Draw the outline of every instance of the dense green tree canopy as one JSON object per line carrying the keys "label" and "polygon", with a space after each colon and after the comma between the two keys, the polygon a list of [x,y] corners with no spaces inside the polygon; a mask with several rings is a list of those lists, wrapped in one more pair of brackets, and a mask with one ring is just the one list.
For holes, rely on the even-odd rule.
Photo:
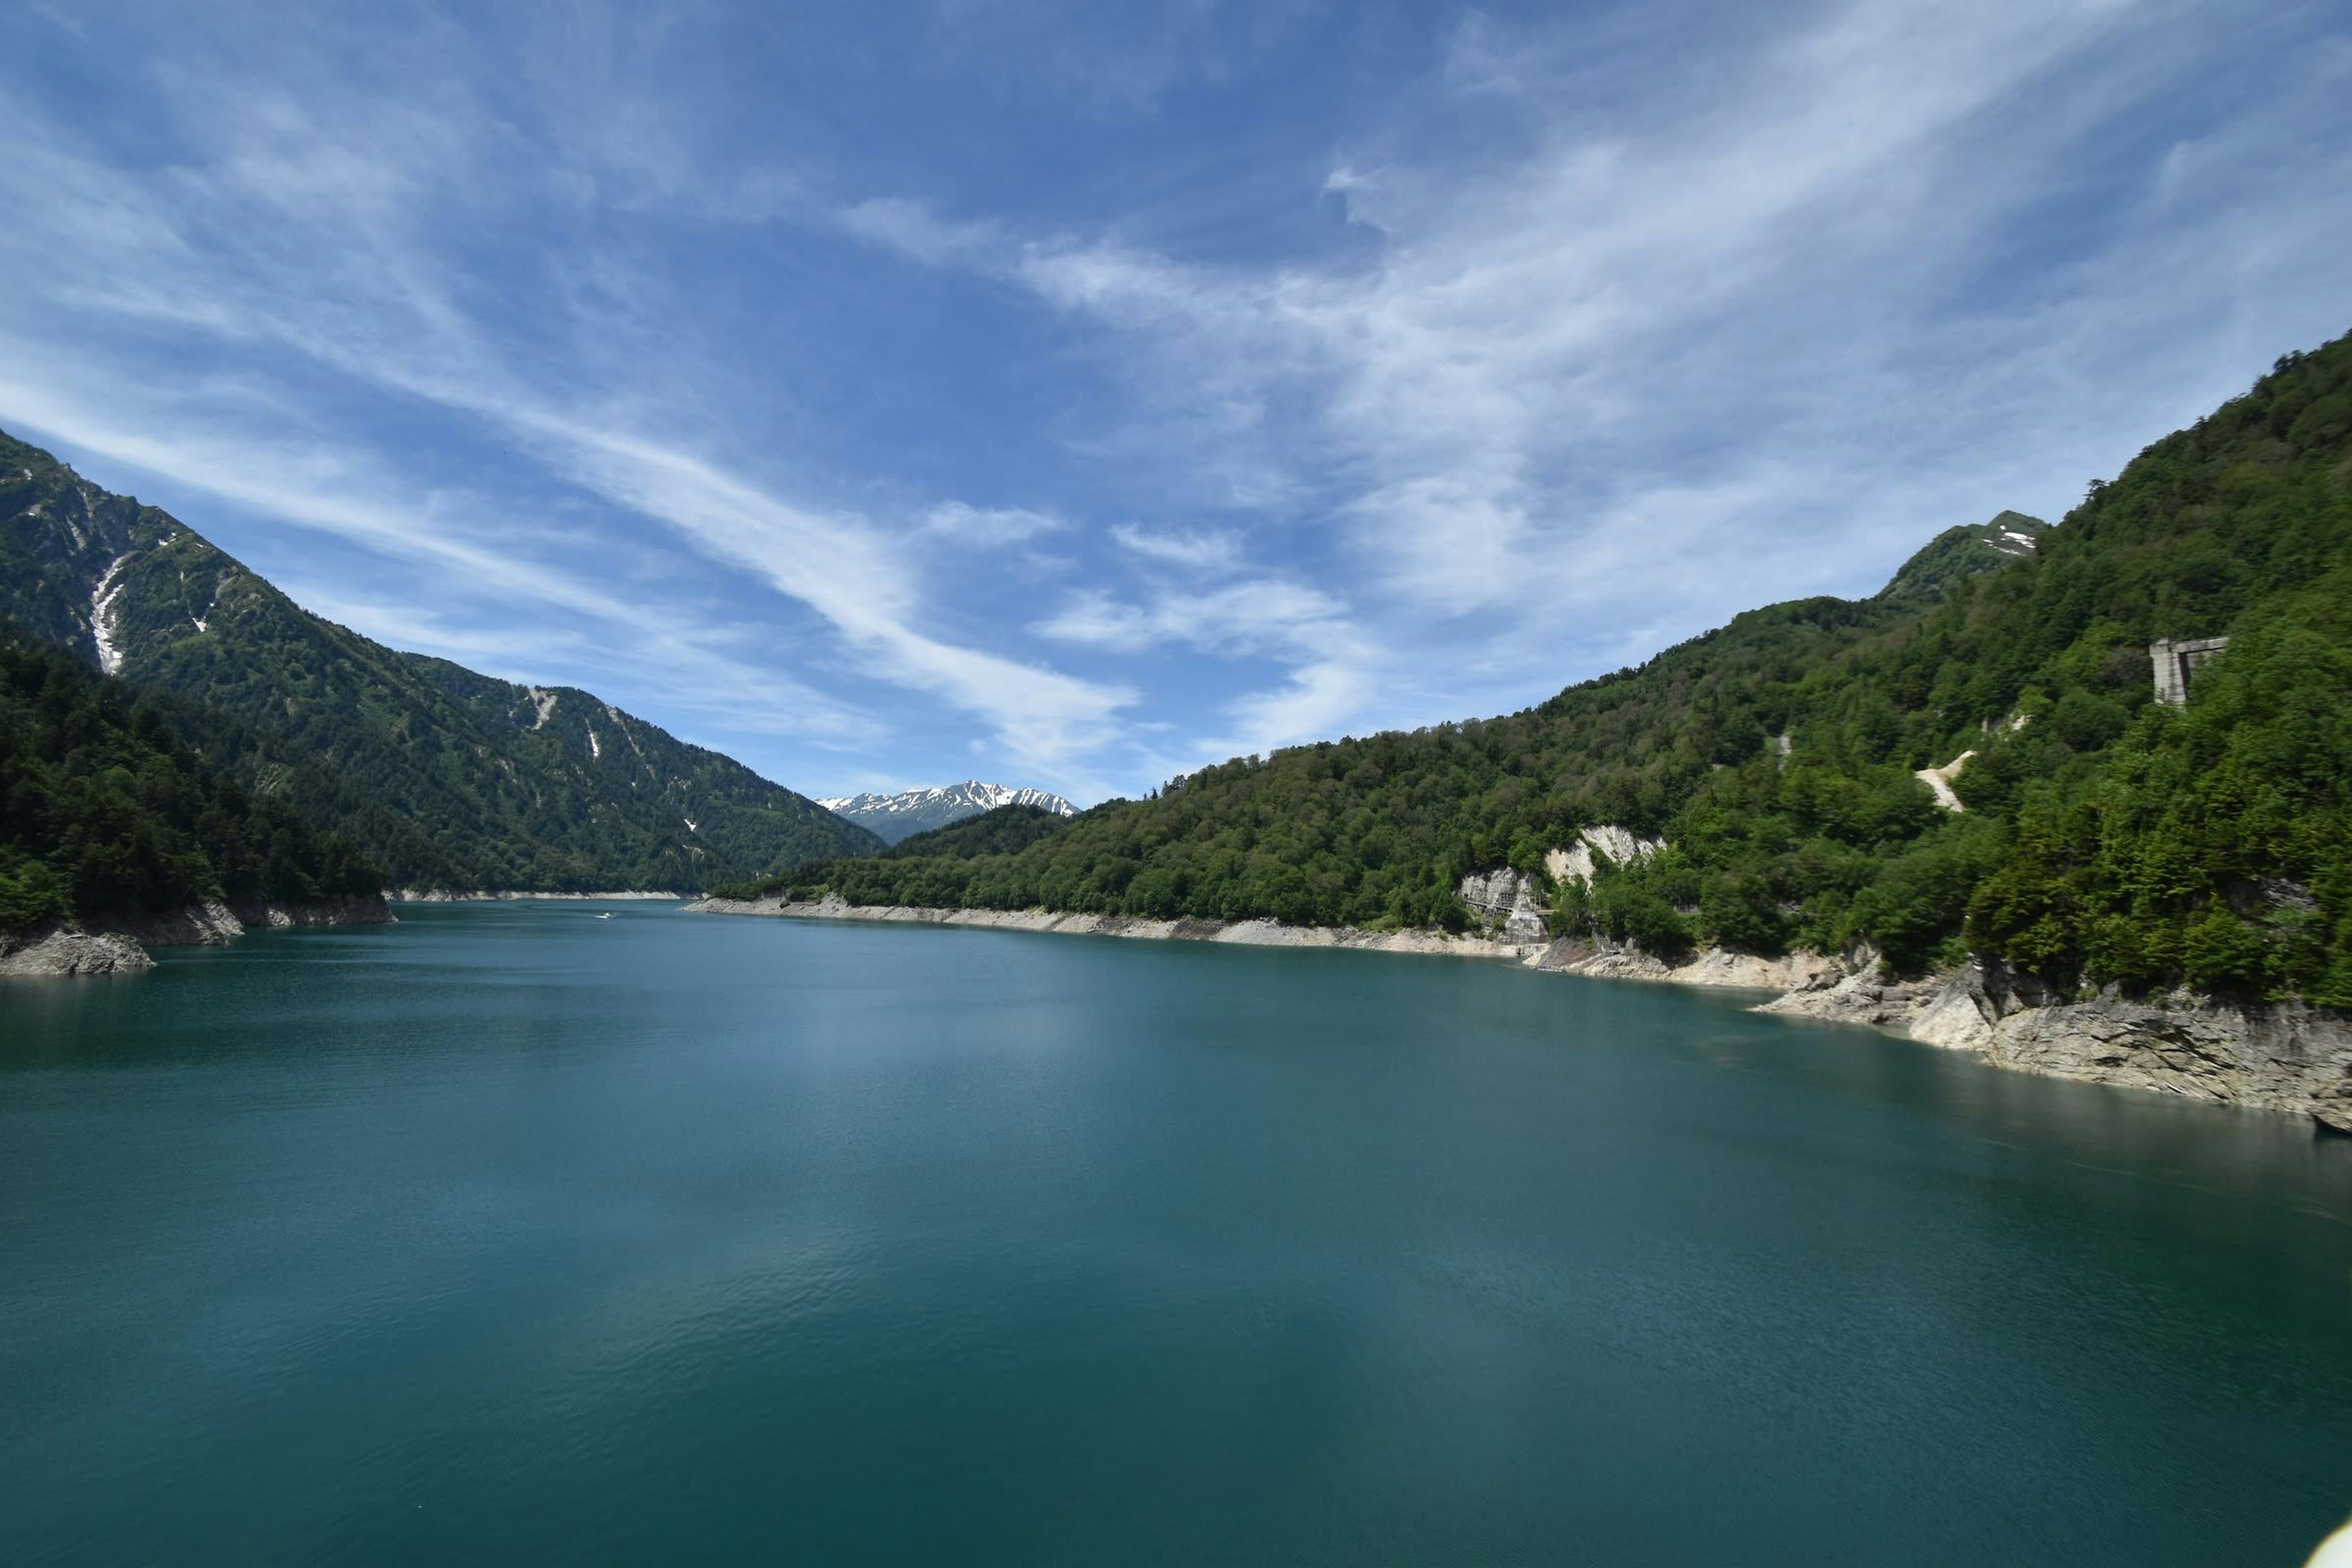
{"label": "dense green tree canopy", "polygon": [[62,655],[0,637],[0,926],[21,927],[76,915],[170,911],[209,899],[246,908],[375,894],[382,885],[377,869],[343,839],[314,829],[281,800],[258,798],[201,760],[173,731],[160,710]]}
{"label": "dense green tree canopy", "polygon": [[[166,512],[100,489],[40,449],[0,435],[0,616],[97,668],[110,653],[121,679],[171,709],[173,724],[225,772],[360,844],[398,886],[517,890],[697,889],[714,880],[768,872],[815,857],[878,852],[880,838],[721,754],[688,743],[580,689],[517,686],[434,658],[389,648],[312,614]],[[93,600],[97,584],[107,584],[107,647],[102,649]]]}
{"label": "dense green tree canopy", "polygon": [[[1970,946],[2064,983],[2195,985],[2352,1005],[2352,338],[2283,360],[2250,394],[2154,446],[2016,558],[1983,548],[1983,530],[1956,530],[1931,542],[1876,599],[1780,604],[1516,715],[1294,748],[1202,770],[1143,801],[1113,801],[1020,846],[906,845],[895,858],[823,863],[759,887],[835,890],[856,902],[1016,907],[1382,926],[1459,923],[1458,877],[1504,863],[1532,870],[1580,826],[1613,822],[1669,840],[1668,852],[1561,893],[1556,924],[1665,948],[1706,941],[1757,950],[1872,942],[1903,969],[1955,960]],[[2178,711],[2153,702],[2149,642],[2223,634],[2232,639]],[[1954,781],[1966,813],[1943,812],[1915,773],[1975,752]]]}

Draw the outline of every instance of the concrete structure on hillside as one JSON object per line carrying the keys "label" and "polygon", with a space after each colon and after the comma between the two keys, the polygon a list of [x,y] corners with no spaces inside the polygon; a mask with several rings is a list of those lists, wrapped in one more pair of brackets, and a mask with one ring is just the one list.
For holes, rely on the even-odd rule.
{"label": "concrete structure on hillside", "polygon": [[2227,646],[2227,637],[2184,640],[2159,640],[2150,645],[2157,700],[2179,707],[2186,704],[2192,670],[2221,651]]}

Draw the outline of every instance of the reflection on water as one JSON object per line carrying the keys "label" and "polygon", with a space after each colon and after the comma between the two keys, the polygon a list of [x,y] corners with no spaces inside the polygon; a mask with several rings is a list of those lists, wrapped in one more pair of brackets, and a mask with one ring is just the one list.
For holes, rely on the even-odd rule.
{"label": "reflection on water", "polygon": [[0,1552],[9,1562],[835,1557],[911,1562],[2296,1562],[2352,1503],[2352,1147],[2288,1120],[2012,1074],[1906,1042],[1740,1012],[1735,999],[1440,960],[688,917],[656,905],[411,906],[390,930],[264,934],[226,950],[173,952],[150,975],[0,991]]}

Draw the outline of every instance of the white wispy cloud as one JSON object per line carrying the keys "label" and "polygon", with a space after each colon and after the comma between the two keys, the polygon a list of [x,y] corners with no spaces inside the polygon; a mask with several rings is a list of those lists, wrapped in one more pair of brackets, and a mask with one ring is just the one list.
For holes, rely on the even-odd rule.
{"label": "white wispy cloud", "polygon": [[[830,747],[884,750],[935,726],[1080,797],[1239,750],[1517,705],[1777,596],[1868,589],[1936,529],[2012,505],[2053,514],[2142,444],[2240,388],[2275,353],[2340,331],[2352,285],[2352,47],[2314,11],[2249,16],[2210,0],[1829,0],[1794,10],[1654,5],[1509,20],[1467,13],[1426,34],[1422,66],[1296,135],[1191,155],[1137,159],[1138,179],[979,180],[920,152],[822,160],[823,135],[742,149],[695,73],[658,68],[690,21],[589,8],[495,50],[447,15],[346,39],[321,22],[224,8],[199,27],[155,12],[131,131],[34,92],[0,94],[0,416],[452,582],[454,602],[401,613],[398,592],[315,587],[376,627],[522,671],[535,650],[483,611],[502,597],[547,624],[531,675],[656,663],[666,701],[713,700]],[[1296,9],[1178,4],[1143,18],[1022,0],[1054,47],[1013,48],[1001,8],[949,6],[935,16],[936,68],[1005,104],[1035,97],[1135,129],[1191,87],[1232,83],[1297,31]],[[694,263],[719,239],[762,251],[751,300]],[[448,428],[497,451],[500,475],[476,478],[435,446]],[[861,405],[887,437],[844,450],[825,411]],[[828,354],[821,326],[857,312],[882,325]],[[843,756],[841,769],[905,777],[890,756]],[[808,325],[743,342],[747,321]]]}
{"label": "white wispy cloud", "polygon": [[1187,767],[1333,732],[1370,696],[1378,670],[1392,662],[1356,626],[1344,602],[1311,585],[1274,578],[1248,578],[1202,589],[1162,588],[1139,601],[1121,600],[1106,590],[1081,590],[1031,629],[1046,638],[1132,656],[1171,646],[1229,658],[1273,662],[1284,670],[1279,686],[1244,693],[1223,708],[1229,730],[1192,738],[1177,766]]}
{"label": "white wispy cloud", "polygon": [[[1782,26],[1727,28],[1737,53],[1690,52],[1685,27],[1463,26],[1445,67],[1448,91],[1507,118],[1518,157],[1421,145],[1411,120],[1368,134],[1334,162],[1315,194],[1340,198],[1378,252],[1250,265],[1189,259],[1121,240],[1113,229],[1024,234],[900,205],[865,236],[923,264],[979,270],[1126,346],[1133,427],[1172,456],[1155,474],[1206,477],[1205,499],[1304,519],[1326,529],[1382,647],[1414,641],[1530,698],[1564,673],[1635,654],[1630,636],[1685,635],[1760,599],[1822,589],[1864,590],[1929,532],[2013,503],[2055,511],[2176,416],[2194,415],[2280,349],[2337,331],[2352,251],[2346,150],[2296,145],[2350,78],[2322,52],[2199,147],[2153,158],[2147,211],[2101,216],[2108,233],[2061,233],[2082,162],[2137,115],[2192,86],[2236,21],[2221,7],[2077,4],[1845,4]],[[1048,624],[1060,636],[1131,637],[1166,628],[1156,612],[1080,599]],[[2137,360],[2183,374],[2165,395],[2124,368]],[[2235,352],[2241,318],[2267,323],[2263,349]],[[2293,174],[2263,179],[2263,156],[2293,147]],[[2014,253],[2041,246],[2066,258],[2041,273]],[[2219,350],[2236,369],[2223,379],[2194,362]],[[2002,272],[2000,289],[1977,303],[1969,290]]]}
{"label": "white wispy cloud", "polygon": [[[170,166],[132,173],[105,163],[65,128],[16,114],[0,117],[14,150],[0,188],[21,218],[4,239],[16,287],[81,315],[208,338],[227,349],[268,344],[303,355],[320,369],[465,416],[529,450],[551,476],[659,523],[709,560],[749,572],[831,625],[866,673],[934,696],[989,724],[1010,753],[1037,764],[1055,764],[1098,745],[1133,692],[934,635],[915,573],[888,532],[852,510],[795,502],[660,432],[679,423],[610,380],[597,342],[627,322],[570,321],[561,341],[528,342],[467,308],[468,278],[435,226],[449,203],[494,175],[504,129],[480,100],[445,86],[431,102],[292,96],[177,67],[167,100],[183,112],[191,156]],[[194,439],[139,437],[67,412],[54,387],[22,379],[0,413],[237,500],[390,552],[435,557],[472,578],[614,622],[644,617],[645,605],[584,589],[574,577],[466,543],[421,519],[394,520],[360,497],[353,475],[327,474],[296,498],[256,465],[206,458]],[[53,362],[73,352],[21,312],[22,364]],[[143,412],[151,428],[186,427],[191,414],[154,399]],[[963,509],[999,528],[1039,522],[1038,515]],[[95,251],[110,258],[100,273],[71,262]],[[814,714],[839,709],[821,700],[801,705]],[[550,384],[584,371],[588,385]]]}
{"label": "white wispy cloud", "polygon": [[952,500],[932,506],[924,515],[924,531],[956,543],[980,547],[992,547],[1020,543],[1067,528],[1066,521],[1052,513],[1024,508],[983,508]]}
{"label": "white wispy cloud", "polygon": [[1109,530],[1113,541],[1125,550],[1150,562],[1205,573],[1222,573],[1238,570],[1244,563],[1240,538],[1229,529],[1149,529],[1134,523],[1120,523]]}

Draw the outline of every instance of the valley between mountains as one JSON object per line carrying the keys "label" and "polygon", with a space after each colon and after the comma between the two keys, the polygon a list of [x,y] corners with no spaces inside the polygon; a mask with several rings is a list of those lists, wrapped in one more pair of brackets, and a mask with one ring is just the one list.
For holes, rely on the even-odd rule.
{"label": "valley between mountains", "polygon": [[698,909],[1503,956],[1586,975],[1765,986],[1788,993],[1775,1009],[1891,1028],[2021,1068],[2287,1110],[2352,1131],[2352,338],[2284,359],[2247,395],[2153,446],[2054,527],[2011,511],[1937,535],[1871,598],[1782,603],[1514,714],[1239,757],[1081,812],[1055,795],[983,784],[812,800],[574,689],[523,686],[380,645],[310,614],[172,516],[96,488],[37,447],[0,437],[0,613],[9,625],[0,927],[20,968],[129,967],[137,941],[218,935],[238,923],[383,918],[384,893],[710,891]]}

